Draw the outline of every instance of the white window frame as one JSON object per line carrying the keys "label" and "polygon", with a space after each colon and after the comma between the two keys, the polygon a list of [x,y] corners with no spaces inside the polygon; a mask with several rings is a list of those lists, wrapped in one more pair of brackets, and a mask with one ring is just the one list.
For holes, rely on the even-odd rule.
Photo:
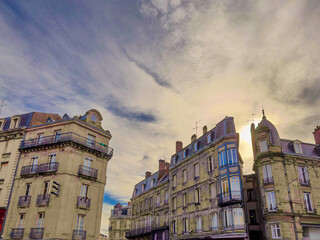
{"label": "white window frame", "polygon": [[268,151],[268,147],[267,140],[265,139],[261,139],[260,141],[259,139],[259,144],[260,152],[267,152]]}
{"label": "white window frame", "polygon": [[23,225],[25,217],[25,213],[20,213],[20,216],[18,221],[17,228],[22,229],[23,227]]}
{"label": "white window frame", "polygon": [[212,141],[211,133],[210,132],[207,136],[207,144],[211,143]]}
{"label": "white window frame", "polygon": [[311,193],[309,192],[304,192],[305,207],[306,207],[307,212],[313,212],[314,210],[312,203]]}
{"label": "white window frame", "polygon": [[202,217],[201,216],[197,216],[196,219],[196,230],[197,232],[201,232],[202,230]]}
{"label": "white window frame", "polygon": [[275,192],[273,191],[270,191],[266,192],[267,196],[267,207],[269,212],[272,212],[277,211],[277,206]]}
{"label": "white window frame", "polygon": [[278,223],[272,223],[274,224],[270,224],[271,233],[272,237],[272,239],[281,239],[281,231],[280,224]]}
{"label": "white window frame", "polygon": [[196,152],[198,151],[198,142],[195,142],[193,148],[195,153]]}
{"label": "white window frame", "polygon": [[299,179],[301,183],[308,183],[309,181],[309,175],[307,166],[298,166],[298,169]]}
{"label": "white window frame", "polygon": [[240,181],[238,176],[233,176],[235,177],[231,177],[230,180],[231,194],[232,198],[236,198],[237,199],[241,198],[241,192],[240,185]]}
{"label": "white window frame", "polygon": [[44,226],[45,213],[43,212],[39,213],[38,214],[37,223],[36,227],[39,228],[43,228]]}
{"label": "white window frame", "polygon": [[212,230],[215,230],[219,228],[219,222],[218,213],[216,212],[212,214],[211,217],[211,226]]}
{"label": "white window frame", "polygon": [[296,154],[303,154],[303,152],[301,144],[299,141],[295,141],[293,142],[294,148],[294,150]]}
{"label": "white window frame", "polygon": [[233,208],[233,224],[236,226],[243,226],[244,224],[244,215],[243,208]]}
{"label": "white window frame", "polygon": [[11,117],[10,128],[11,129],[13,129],[18,127],[20,122],[20,118],[18,117],[13,117],[12,119]]}
{"label": "white window frame", "polygon": [[183,221],[184,233],[188,233],[189,231],[189,219],[188,218],[184,218]]}
{"label": "white window frame", "polygon": [[268,182],[272,181],[273,178],[272,173],[272,168],[271,164],[267,164],[262,166],[263,172],[264,182]]}
{"label": "white window frame", "polygon": [[224,227],[229,228],[227,227],[232,227],[233,225],[232,213],[232,209],[230,208],[226,209],[223,212]]}
{"label": "white window frame", "polygon": [[83,214],[78,214],[77,219],[76,226],[76,230],[84,230],[85,219],[85,215]]}
{"label": "white window frame", "polygon": [[211,156],[209,156],[208,159],[208,172],[210,172],[210,173],[214,171],[213,157]]}
{"label": "white window frame", "polygon": [[5,120],[3,119],[1,119],[0,122],[0,132],[2,130],[5,124]]}

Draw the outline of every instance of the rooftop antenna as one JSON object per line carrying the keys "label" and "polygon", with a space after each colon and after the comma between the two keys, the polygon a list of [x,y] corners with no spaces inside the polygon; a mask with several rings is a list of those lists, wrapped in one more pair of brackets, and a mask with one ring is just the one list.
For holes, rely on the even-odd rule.
{"label": "rooftop antenna", "polygon": [[196,131],[196,135],[197,135],[198,123],[202,121],[203,120],[198,120],[200,121],[195,122],[195,128],[192,128]]}
{"label": "rooftop antenna", "polygon": [[262,109],[263,119],[266,119],[264,109],[262,104]]}
{"label": "rooftop antenna", "polygon": [[5,101],[7,100],[2,99],[0,105],[0,116],[1,114],[2,109],[5,105],[6,107],[6,105]]}

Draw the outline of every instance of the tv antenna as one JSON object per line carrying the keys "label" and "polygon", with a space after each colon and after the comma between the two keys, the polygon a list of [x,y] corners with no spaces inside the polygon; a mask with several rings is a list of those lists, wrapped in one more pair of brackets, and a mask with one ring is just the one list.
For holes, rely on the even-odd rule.
{"label": "tv antenna", "polygon": [[1,114],[2,108],[7,105],[5,102],[7,100],[2,99],[0,103],[0,116]]}
{"label": "tv antenna", "polygon": [[203,120],[198,120],[200,121],[195,122],[195,128],[192,129],[196,131],[196,135],[197,135],[198,123],[202,121]]}

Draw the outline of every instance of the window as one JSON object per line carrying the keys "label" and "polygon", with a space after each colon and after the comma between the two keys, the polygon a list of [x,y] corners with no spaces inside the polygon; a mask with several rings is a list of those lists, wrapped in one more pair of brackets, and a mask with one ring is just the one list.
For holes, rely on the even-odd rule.
{"label": "window", "polygon": [[195,202],[196,204],[200,204],[201,198],[201,192],[199,188],[195,190]]}
{"label": "window", "polygon": [[218,229],[218,214],[217,212],[211,215],[211,222],[212,230],[214,230]]}
{"label": "window", "polygon": [[194,147],[194,152],[198,151],[198,143],[195,143],[193,147]]}
{"label": "window", "polygon": [[276,211],[277,209],[276,205],[275,192],[273,191],[269,191],[271,192],[267,192],[267,202],[268,210],[271,211]]}
{"label": "window", "polygon": [[294,143],[294,147],[295,153],[299,154],[303,154],[302,147],[301,148],[301,143],[296,141]]}
{"label": "window", "polygon": [[187,207],[187,193],[184,193],[183,196],[183,207]]}
{"label": "window", "polygon": [[79,214],[77,218],[76,230],[84,230],[84,221],[85,215]]}
{"label": "window", "polygon": [[233,208],[233,224],[236,226],[240,226],[244,225],[244,220],[243,209],[241,208]]}
{"label": "window", "polygon": [[298,165],[298,169],[299,179],[301,184],[307,184],[309,183],[309,179],[308,170],[306,166],[303,167],[299,166]]}
{"label": "window", "polygon": [[183,220],[183,225],[184,233],[188,233],[189,231],[189,219],[185,218]]}
{"label": "window", "polygon": [[221,151],[218,155],[219,159],[219,163],[220,167],[221,168],[227,165],[227,161],[225,151]]}
{"label": "window", "polygon": [[183,175],[182,173],[183,177],[183,183],[186,183],[187,181],[187,170],[183,170]]}
{"label": "window", "polygon": [[88,172],[88,174],[90,174],[91,166],[92,168],[93,159],[86,157],[85,158],[84,164],[84,168],[83,170]]}
{"label": "window", "polygon": [[250,201],[255,201],[256,199],[256,195],[254,190],[252,189],[248,189],[247,192],[247,200]]}
{"label": "window", "polygon": [[82,184],[81,186],[81,190],[80,195],[81,197],[85,197],[86,199],[88,192],[88,187],[90,187],[86,184]]}
{"label": "window", "polygon": [[120,221],[118,219],[116,222],[116,229],[120,229]]}
{"label": "window", "polygon": [[149,200],[150,204],[150,210],[152,208],[153,204],[153,199],[154,198],[150,197],[150,202]]}
{"label": "window", "polygon": [[199,176],[200,171],[199,170],[199,163],[197,163],[194,165],[195,177],[196,178],[200,177]]}
{"label": "window", "polygon": [[249,210],[250,225],[251,224],[257,224],[256,211],[254,210]]}
{"label": "window", "polygon": [[232,149],[228,149],[227,152],[228,161],[228,165],[236,165],[237,163],[237,156],[236,149],[234,148],[230,148]]}
{"label": "window", "polygon": [[177,228],[176,221],[173,221],[172,224],[172,232],[174,236],[177,232]]}
{"label": "window", "polygon": [[210,184],[210,193],[211,199],[216,198],[216,188],[215,183],[211,183],[213,184]]}
{"label": "window", "polygon": [[10,128],[17,128],[18,126],[18,124],[19,118],[13,118],[11,124]]}
{"label": "window", "polygon": [[54,169],[56,161],[56,154],[50,154],[49,157],[49,169]]}
{"label": "window", "polygon": [[44,133],[39,133],[37,139],[38,137],[38,143],[41,144],[43,143],[44,139]]}
{"label": "window", "polygon": [[211,143],[212,139],[211,133],[210,132],[207,136],[207,142],[208,144]]}
{"label": "window", "polygon": [[169,194],[168,196],[168,191],[166,191],[165,194],[165,204],[169,203],[168,202],[168,200]]}
{"label": "window", "polygon": [[232,218],[232,210],[230,209],[225,209],[223,213],[223,214],[224,227],[231,227],[233,225]]}
{"label": "window", "polygon": [[92,149],[94,146],[95,140],[95,136],[88,134],[87,141],[87,146],[91,147]]}
{"label": "window", "polygon": [[281,236],[280,225],[278,224],[271,224],[271,230],[272,238],[275,239],[281,238]]}
{"label": "window", "polygon": [[264,140],[260,140],[259,142],[260,152],[267,152],[268,150],[267,142],[264,138]]}
{"label": "window", "polygon": [[241,193],[240,188],[239,177],[231,177],[231,194],[233,199],[237,199],[241,198]]}
{"label": "window", "polygon": [[44,184],[44,189],[43,193],[44,195],[49,194],[50,181],[45,181]]}
{"label": "window", "polygon": [[0,130],[2,130],[4,125],[4,120],[0,120]]}
{"label": "window", "polygon": [[176,209],[176,197],[173,197],[172,200],[172,208],[175,209]]}
{"label": "window", "polygon": [[179,155],[176,155],[174,159],[174,164],[176,164],[177,163],[179,159]]}
{"label": "window", "polygon": [[145,186],[147,185],[143,184],[142,185],[142,192],[146,191],[145,190]]}
{"label": "window", "polygon": [[37,228],[43,228],[44,225],[44,221],[45,213],[39,213],[38,215],[37,224]]}
{"label": "window", "polygon": [[32,172],[36,172],[37,171],[38,157],[36,156],[34,157],[32,157],[31,162],[32,160],[31,166],[32,164],[31,170]]}
{"label": "window", "polygon": [[166,240],[167,239],[166,236],[166,231],[163,231],[162,234],[162,239],[160,240]]}
{"label": "window", "polygon": [[17,228],[23,228],[23,223],[25,216],[25,214],[20,214],[20,215]]}
{"label": "window", "polygon": [[272,169],[270,164],[266,165],[263,165],[262,167],[263,169],[264,183],[272,183],[273,181],[272,172],[271,168]]}
{"label": "window", "polygon": [[155,184],[155,179],[152,179],[151,182],[151,188],[153,188]]}
{"label": "window", "polygon": [[148,199],[145,199],[145,210],[149,209],[148,208]]}
{"label": "window", "polygon": [[211,155],[209,158],[208,156],[208,172],[211,172],[209,173],[213,172],[214,167],[213,166],[213,160]]}
{"label": "window", "polygon": [[307,213],[308,212],[313,212],[313,208],[311,198],[311,194],[309,193],[304,193],[305,205]]}
{"label": "window", "polygon": [[173,187],[176,187],[177,186],[177,182],[176,175],[174,175],[173,178]]}
{"label": "window", "polygon": [[223,198],[228,197],[229,197],[229,185],[228,180],[229,179],[226,178],[222,179],[221,183],[222,187],[221,189],[222,191]]}
{"label": "window", "polygon": [[26,189],[25,196],[29,196],[30,194],[31,187],[31,183],[27,183],[26,185]]}
{"label": "window", "polygon": [[156,197],[156,202],[158,207],[160,204],[160,194],[158,193]]}
{"label": "window", "polygon": [[55,132],[54,130],[55,139],[54,137],[56,143],[57,142],[60,140],[61,136],[61,130],[56,130]]}
{"label": "window", "polygon": [[197,216],[196,219],[196,229],[197,231],[201,231],[202,229],[202,220],[201,216]]}

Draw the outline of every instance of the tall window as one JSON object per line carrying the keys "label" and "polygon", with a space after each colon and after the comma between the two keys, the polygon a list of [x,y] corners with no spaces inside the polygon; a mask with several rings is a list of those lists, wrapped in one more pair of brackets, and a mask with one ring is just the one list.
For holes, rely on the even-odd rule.
{"label": "tall window", "polygon": [[176,197],[173,197],[172,200],[172,208],[175,209],[176,209]]}
{"label": "tall window", "polygon": [[15,119],[12,119],[11,127],[9,128],[14,128],[18,127],[18,120],[20,119],[16,118],[13,118]]}
{"label": "tall window", "polygon": [[27,183],[26,185],[26,189],[25,196],[29,196],[30,195],[31,187],[31,183]]}
{"label": "tall window", "polygon": [[172,224],[172,232],[174,236],[177,232],[177,230],[176,221],[173,221]]}
{"label": "tall window", "polygon": [[81,187],[81,189],[80,196],[86,198],[88,193],[88,187],[90,187],[86,184],[82,184]]}
{"label": "tall window", "polygon": [[61,130],[57,130],[54,132],[55,138],[54,137],[55,141],[56,142],[60,141],[61,135]]}
{"label": "tall window", "polygon": [[294,147],[295,153],[299,154],[303,154],[300,142],[294,142]]}
{"label": "tall window", "polygon": [[95,137],[95,136],[88,134],[87,141],[87,146],[88,146],[92,148],[94,147]]}
{"label": "tall window", "polygon": [[177,179],[175,174],[173,177],[173,187],[176,187],[177,185]]}
{"label": "tall window", "polygon": [[195,190],[195,203],[196,203],[200,204],[201,200],[201,192],[199,188]]}
{"label": "tall window", "polygon": [[272,183],[273,181],[271,166],[270,164],[266,164],[268,165],[263,165],[262,167],[263,169],[264,183]]}
{"label": "tall window", "polygon": [[25,216],[25,214],[20,214],[20,215],[17,228],[23,228],[23,224]]}
{"label": "tall window", "polygon": [[278,224],[271,224],[271,230],[272,238],[275,239],[281,238],[281,236],[280,225]]}
{"label": "tall window", "polygon": [[219,158],[219,162],[220,168],[221,168],[227,165],[227,161],[225,151],[221,151],[218,156]]}
{"label": "tall window", "polygon": [[147,185],[143,184],[142,185],[142,192],[146,191],[145,190],[145,186]]}
{"label": "tall window", "polygon": [[160,204],[160,194],[158,193],[156,197],[156,202],[158,207]]}
{"label": "tall window", "polygon": [[211,183],[213,184],[210,184],[210,193],[211,199],[216,198],[216,188],[215,183]]}
{"label": "tall window", "polygon": [[186,183],[187,181],[187,170],[183,170],[183,182]]}
{"label": "tall window", "polygon": [[211,220],[212,230],[218,229],[218,214],[216,211],[215,213],[211,215]]}
{"label": "tall window", "polygon": [[214,169],[212,156],[211,156],[209,157],[208,158],[208,172],[213,172],[213,168]]}
{"label": "tall window", "polygon": [[228,179],[226,178],[224,179],[222,179],[221,183],[222,189],[221,187],[223,197],[229,196],[229,186]]}
{"label": "tall window", "polygon": [[198,151],[198,143],[194,143],[194,152]]}
{"label": "tall window", "polygon": [[184,150],[183,154],[183,158],[186,158],[187,157],[189,153],[189,149],[185,149],[187,150]]}
{"label": "tall window", "polygon": [[4,125],[4,121],[2,120],[0,120],[0,130],[2,130]]}
{"label": "tall window", "polygon": [[84,230],[84,221],[85,215],[79,214],[77,218],[77,221],[76,230]]}
{"label": "tall window", "polygon": [[229,149],[227,151],[228,161],[228,165],[233,165],[237,164],[237,158],[236,149],[234,148]]}
{"label": "tall window", "polygon": [[275,196],[275,192],[273,191],[269,191],[271,192],[267,192],[267,202],[268,210],[271,211],[276,211],[277,209]]}
{"label": "tall window", "polygon": [[207,142],[208,144],[211,143],[212,139],[211,133],[210,132],[207,136]]}
{"label": "tall window", "polygon": [[231,177],[230,182],[231,180],[231,192],[232,198],[241,198],[241,193],[240,188],[239,177]]}
{"label": "tall window", "polygon": [[309,177],[308,170],[306,166],[302,167],[303,166],[298,166],[298,170],[300,183],[305,184],[309,183]]}
{"label": "tall window", "polygon": [[43,228],[44,225],[44,221],[45,213],[39,213],[38,215],[37,224],[37,228]]}
{"label": "tall window", "polygon": [[43,193],[44,195],[49,194],[50,182],[51,181],[45,181],[44,184],[44,189]]}
{"label": "tall window", "polygon": [[38,143],[41,144],[43,143],[44,135],[44,133],[40,133],[39,135],[38,133]]}
{"label": "tall window", "polygon": [[198,178],[200,174],[199,163],[197,163],[194,165],[195,177],[196,178]]}
{"label": "tall window", "polygon": [[187,205],[187,193],[184,193],[183,196],[183,207],[186,207]]}
{"label": "tall window", "polygon": [[189,219],[185,218],[183,220],[184,233],[188,233],[189,231]]}
{"label": "tall window", "polygon": [[38,157],[37,156],[33,157],[32,157],[31,161],[32,159],[32,165],[31,170],[32,172],[36,172],[38,163]]}
{"label": "tall window", "polygon": [[168,203],[168,197],[169,199],[168,191],[165,191],[165,203]]}
{"label": "tall window", "polygon": [[197,216],[196,219],[196,229],[197,231],[201,231],[202,229],[202,220],[201,216]]}
{"label": "tall window", "polygon": [[260,152],[267,152],[268,150],[267,141],[264,139],[259,141]]}
{"label": "tall window", "polygon": [[50,154],[49,157],[49,169],[53,169],[55,167],[56,159],[56,154]]}
{"label": "tall window", "polygon": [[227,227],[231,227],[233,225],[232,216],[232,210],[230,209],[225,209],[223,212],[223,216],[224,226]]}
{"label": "tall window", "polygon": [[311,194],[309,193],[304,193],[305,205],[307,213],[308,212],[313,212],[313,208],[311,198]]}
{"label": "tall window", "polygon": [[244,225],[244,218],[243,209],[241,208],[233,208],[233,221],[234,225],[239,226]]}
{"label": "tall window", "polygon": [[247,197],[248,199],[246,200],[251,201],[255,201],[256,199],[255,191],[252,189],[248,189],[247,192]]}

